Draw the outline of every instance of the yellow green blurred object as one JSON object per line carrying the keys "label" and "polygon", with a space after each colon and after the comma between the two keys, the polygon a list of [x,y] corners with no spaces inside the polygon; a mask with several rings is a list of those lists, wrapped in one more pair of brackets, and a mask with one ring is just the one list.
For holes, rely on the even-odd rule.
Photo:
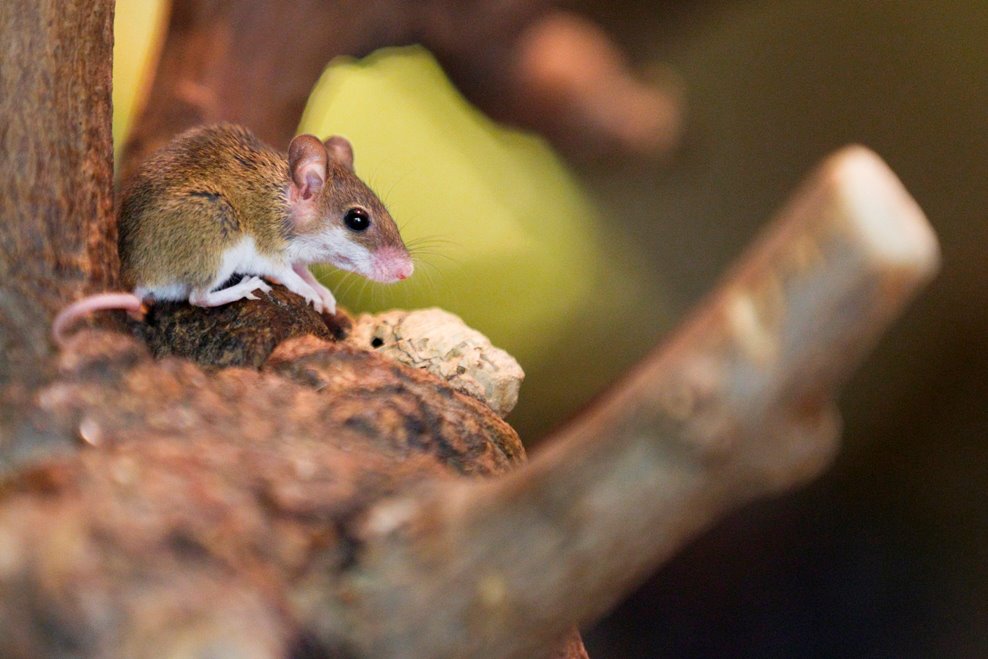
{"label": "yellow green blurred object", "polygon": [[170,5],[169,0],[117,0],[115,8],[114,26],[113,81],[113,134],[115,162],[119,162],[124,141],[131,128],[132,122],[143,103],[155,67],[167,24],[166,20]]}
{"label": "yellow green blurred object", "polygon": [[344,134],[354,145],[357,172],[385,199],[414,255],[417,241],[428,245],[417,258],[417,273],[408,281],[390,288],[354,280],[354,276],[328,270],[323,274],[346,308],[364,310],[401,306],[440,306],[457,313],[524,362],[536,355],[593,290],[598,271],[592,208],[560,161],[542,139],[497,125],[467,103],[452,86],[432,56],[420,47],[384,50],[362,60],[343,59],[332,62],[314,89],[299,129],[321,136]]}

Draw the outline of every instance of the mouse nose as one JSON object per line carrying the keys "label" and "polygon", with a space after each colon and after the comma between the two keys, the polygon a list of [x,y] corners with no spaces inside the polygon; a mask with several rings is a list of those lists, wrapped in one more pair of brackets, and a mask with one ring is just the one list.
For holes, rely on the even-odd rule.
{"label": "mouse nose", "polygon": [[386,248],[379,250],[376,254],[371,278],[383,282],[392,282],[404,280],[411,276],[414,269],[411,259],[407,253],[401,253],[396,250]]}
{"label": "mouse nose", "polygon": [[404,280],[411,276],[414,269],[413,262],[409,259],[397,267],[395,275],[398,280]]}

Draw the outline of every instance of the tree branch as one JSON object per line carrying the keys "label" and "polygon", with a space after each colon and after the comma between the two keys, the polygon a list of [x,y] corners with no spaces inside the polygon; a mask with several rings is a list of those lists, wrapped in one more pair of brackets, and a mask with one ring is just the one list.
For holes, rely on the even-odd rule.
{"label": "tree branch", "polygon": [[569,625],[591,621],[689,538],[727,511],[761,495],[782,491],[820,473],[837,450],[839,421],[833,402],[835,391],[918,287],[932,276],[938,262],[937,243],[922,213],[882,161],[859,146],[845,150],[829,160],[694,317],[597,406],[551,440],[529,465],[497,481],[438,485],[430,496],[381,503],[369,514],[360,569],[348,574],[354,640],[368,656],[534,656]]}
{"label": "tree branch", "polygon": [[51,317],[67,302],[87,291],[114,287],[118,271],[112,190],[111,79],[113,3],[109,1],[6,0],[0,4],[0,41],[3,45],[3,63],[0,67],[0,198],[0,387],[18,380],[22,385],[41,380],[50,346],[47,335]]}
{"label": "tree branch", "polygon": [[589,150],[616,149],[651,155],[669,150],[679,138],[680,96],[637,77],[610,38],[592,23],[553,9],[551,0],[496,2],[481,0],[431,0],[413,3],[391,0],[368,0],[357,4],[326,0],[309,0],[287,3],[264,0],[175,0],[156,78],[144,111],[125,153],[125,172],[180,131],[203,122],[230,121],[247,125],[267,143],[284,146],[295,133],[304,104],[327,62],[340,55],[364,56],[381,47],[421,43],[432,50],[459,88],[493,117],[538,129],[576,156]]}

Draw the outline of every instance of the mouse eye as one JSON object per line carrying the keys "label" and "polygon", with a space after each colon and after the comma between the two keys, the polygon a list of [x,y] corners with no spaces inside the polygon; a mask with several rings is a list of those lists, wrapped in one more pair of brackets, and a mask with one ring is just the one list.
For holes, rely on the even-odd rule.
{"label": "mouse eye", "polygon": [[350,229],[357,232],[362,232],[369,228],[371,222],[369,213],[365,210],[361,208],[352,208],[346,212],[343,219],[346,226]]}

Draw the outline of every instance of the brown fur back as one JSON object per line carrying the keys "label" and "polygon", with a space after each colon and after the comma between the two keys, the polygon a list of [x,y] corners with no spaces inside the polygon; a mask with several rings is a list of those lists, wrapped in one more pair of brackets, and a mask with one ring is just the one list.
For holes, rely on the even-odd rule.
{"label": "brown fur back", "polygon": [[128,286],[152,286],[176,282],[196,287],[208,285],[210,275],[218,270],[220,257],[226,248],[236,245],[245,235],[254,238],[259,252],[274,253],[284,248],[287,233],[285,190],[288,180],[287,160],[284,155],[266,146],[246,129],[235,125],[219,124],[193,129],[182,134],[142,164],[125,186],[121,202],[119,220],[119,245],[124,281]]}

